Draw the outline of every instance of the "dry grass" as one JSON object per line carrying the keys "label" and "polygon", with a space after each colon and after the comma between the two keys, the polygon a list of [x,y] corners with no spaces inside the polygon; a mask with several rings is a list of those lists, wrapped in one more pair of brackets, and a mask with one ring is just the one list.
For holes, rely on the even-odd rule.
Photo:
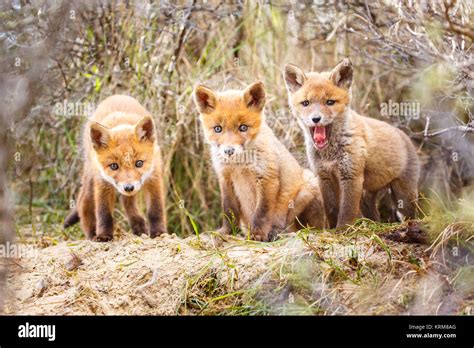
{"label": "dry grass", "polygon": [[[472,210],[458,207],[458,200],[472,187],[474,176],[473,147],[472,48],[474,36],[468,24],[474,21],[471,1],[440,1],[415,3],[354,1],[314,4],[247,1],[233,4],[219,1],[163,2],[40,1],[34,5],[24,2],[21,10],[12,10],[10,4],[0,4],[0,82],[2,119],[13,125],[7,128],[9,190],[0,196],[11,197],[18,241],[37,245],[42,250],[37,260],[20,260],[11,281],[20,299],[10,301],[8,311],[48,313],[130,313],[163,313],[202,314],[469,313],[473,301],[467,285],[472,278],[471,265],[452,256],[453,242],[462,256],[472,255]],[[202,82],[219,89],[243,86],[258,79],[264,81],[269,98],[266,108],[267,122],[292,153],[305,164],[304,148],[297,123],[289,112],[281,69],[285,63],[296,63],[308,70],[324,70],[349,55],[355,68],[352,107],[359,112],[382,119],[406,131],[417,145],[423,164],[420,207],[424,223],[428,226],[430,250],[377,237],[385,232],[399,227],[361,222],[344,234],[302,232],[268,245],[239,240],[217,248],[208,245],[207,233],[218,227],[221,217],[218,187],[191,98],[193,86]],[[131,94],[143,103],[155,116],[164,155],[169,229],[179,237],[153,241],[130,238],[122,211],[115,212],[120,239],[106,246],[86,242],[77,226],[65,231],[59,226],[78,192],[81,165],[80,132],[86,116],[83,112],[55,113],[55,105],[66,101],[81,106],[96,104],[113,93]],[[415,101],[420,104],[421,119],[399,116],[381,117],[381,104],[389,102]],[[367,259],[327,256],[328,249],[345,250],[356,244],[376,250]],[[77,270],[65,271],[62,265],[71,250],[84,261]],[[153,278],[153,269],[168,271],[149,287],[137,289]],[[424,284],[430,289],[439,289],[427,306]],[[447,296],[452,305],[444,307],[444,296],[452,290],[461,300]],[[30,291],[39,280],[51,278],[38,284],[42,296]],[[128,256],[135,263],[117,266]],[[256,264],[254,269],[246,266],[247,259]],[[450,274],[447,284],[442,272]],[[172,271],[183,276],[175,280]],[[9,221],[8,213],[0,217]]]}
{"label": "dry grass", "polygon": [[[70,115],[54,112],[54,104],[66,101],[83,106],[90,102],[94,105],[115,92],[134,95],[154,114],[163,147],[167,188],[167,207],[170,229],[182,237],[195,233],[189,217],[195,221],[200,231],[214,230],[220,206],[217,182],[210,164],[191,96],[192,88],[200,81],[219,89],[243,86],[258,79],[264,81],[269,97],[266,113],[268,122],[279,138],[305,164],[304,148],[299,128],[289,111],[281,71],[284,64],[291,62],[309,69],[327,69],[346,56],[351,57],[356,72],[353,90],[353,108],[380,119],[381,102],[415,101],[421,104],[421,118],[416,120],[401,116],[388,116],[385,120],[405,130],[419,146],[424,168],[421,186],[426,195],[431,196],[430,188],[451,200],[456,198],[462,188],[472,182],[472,139],[469,133],[460,139],[456,130],[431,137],[430,132],[453,125],[470,124],[473,98],[469,96],[470,66],[469,55],[472,39],[468,33],[461,34],[456,23],[466,22],[472,14],[463,2],[447,11],[453,15],[454,27],[441,29],[446,22],[443,3],[429,4],[431,11],[423,11],[393,2],[389,7],[353,1],[338,5],[264,4],[253,1],[233,5],[212,1],[206,3],[150,4],[145,0],[128,4],[102,1],[70,3],[65,1],[45,8],[47,15],[32,20],[28,17],[38,9],[28,5],[19,12],[1,12],[5,18],[3,29],[11,31],[15,22],[17,34],[16,41],[10,45],[5,61],[20,56],[24,63],[13,73],[18,77],[30,78],[32,86],[43,86],[30,92],[33,101],[27,118],[19,112],[13,134],[20,160],[11,162],[12,187],[15,194],[17,223],[43,223],[45,228],[61,222],[78,191],[81,163],[79,134],[86,115],[76,112]],[[48,46],[37,49],[43,36]],[[38,26],[36,36],[27,34]]]}

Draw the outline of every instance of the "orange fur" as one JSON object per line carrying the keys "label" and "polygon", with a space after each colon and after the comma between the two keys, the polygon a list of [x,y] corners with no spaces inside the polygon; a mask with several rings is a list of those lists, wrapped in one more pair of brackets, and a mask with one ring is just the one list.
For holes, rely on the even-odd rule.
{"label": "orange fur", "polygon": [[324,218],[318,182],[311,172],[302,168],[290,153],[279,141],[265,122],[263,112],[265,101],[265,91],[262,83],[254,83],[242,92],[234,90],[217,93],[203,86],[196,87],[194,94],[206,140],[210,144],[213,164],[218,176],[222,198],[222,206],[225,215],[220,233],[230,233],[234,223],[249,231],[254,239],[266,241],[271,239],[281,230],[293,230],[308,225],[319,228],[324,227]]}
{"label": "orange fur", "polygon": [[133,232],[138,235],[147,232],[145,220],[141,215],[136,205],[137,198],[136,194],[143,191],[146,198],[150,237],[154,237],[166,231],[166,223],[164,205],[164,196],[162,180],[162,162],[159,148],[156,139],[156,132],[152,116],[134,98],[122,95],[115,95],[104,100],[86,124],[83,136],[84,150],[84,166],[81,189],[78,198],[78,206],[77,210],[82,228],[88,238],[100,241],[107,241],[113,238],[113,220],[112,215],[116,194],[119,193]]}
{"label": "orange fur", "polygon": [[331,227],[341,226],[353,222],[355,218],[361,215],[361,200],[364,195],[364,215],[375,220],[380,218],[377,207],[377,194],[390,188],[396,205],[405,217],[413,218],[415,214],[415,202],[418,194],[417,187],[419,175],[419,161],[414,147],[407,135],[398,129],[382,121],[362,116],[350,109],[350,90],[353,72],[351,62],[347,58],[330,72],[316,73],[318,72],[305,73],[295,65],[286,65],[284,75],[289,95],[290,106],[302,129],[305,139],[307,152],[311,167],[320,177],[325,208]]}

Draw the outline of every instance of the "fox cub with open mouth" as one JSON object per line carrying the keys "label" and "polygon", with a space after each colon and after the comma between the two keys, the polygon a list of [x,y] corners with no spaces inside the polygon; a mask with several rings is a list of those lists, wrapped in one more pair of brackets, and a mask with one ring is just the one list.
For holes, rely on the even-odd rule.
{"label": "fox cub with open mouth", "polygon": [[409,218],[415,218],[415,206],[418,194],[419,160],[415,149],[408,136],[398,129],[382,121],[362,116],[350,109],[350,87],[352,82],[353,70],[350,60],[346,58],[330,72],[319,73],[315,72],[307,73],[295,65],[286,65],[284,72],[284,77],[289,94],[290,106],[304,134],[307,153],[311,167],[319,176],[325,209],[331,228],[351,224],[360,214],[362,196],[363,200],[362,210],[365,217],[378,221],[380,217],[377,207],[377,194],[390,188],[394,202],[403,216]]}
{"label": "fox cub with open mouth", "polygon": [[235,226],[240,226],[256,240],[261,241],[273,240],[279,232],[286,230],[294,230],[306,225],[323,229],[325,220],[318,180],[311,171],[301,167],[296,160],[274,134],[265,121],[263,113],[266,97],[263,83],[258,82],[249,86],[244,90],[230,90],[223,92],[215,92],[205,86],[197,86],[194,93],[195,102],[199,111],[205,137],[210,146],[213,165],[218,175],[224,216],[220,233],[230,233]]}
{"label": "fox cub with open mouth", "polygon": [[118,192],[133,232],[136,236],[147,232],[146,224],[137,207],[137,193],[144,192],[146,202],[150,237],[154,237],[166,232],[166,225],[162,176],[162,160],[157,142],[154,122],[150,113],[133,98],[125,95],[114,95],[101,102],[94,114],[86,124],[83,136],[84,156],[84,167],[81,188],[78,197],[77,208],[72,211],[66,219],[64,226],[67,227],[79,221],[87,238],[99,241],[110,241],[113,237],[114,224],[112,215],[117,191]]}

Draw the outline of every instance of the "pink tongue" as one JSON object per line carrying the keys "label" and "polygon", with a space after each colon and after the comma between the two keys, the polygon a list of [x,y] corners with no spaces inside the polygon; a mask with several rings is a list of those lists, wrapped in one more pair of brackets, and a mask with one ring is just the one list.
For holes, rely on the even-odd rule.
{"label": "pink tongue", "polygon": [[314,133],[313,135],[313,139],[315,143],[324,143],[326,139],[326,127],[322,126],[318,126],[320,127],[315,127]]}

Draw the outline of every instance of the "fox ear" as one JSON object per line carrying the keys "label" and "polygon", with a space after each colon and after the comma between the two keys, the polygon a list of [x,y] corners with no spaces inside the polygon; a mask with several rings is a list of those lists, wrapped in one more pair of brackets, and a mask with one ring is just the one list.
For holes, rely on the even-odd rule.
{"label": "fox ear", "polygon": [[287,64],[284,69],[284,77],[286,85],[288,91],[292,93],[296,92],[299,88],[301,88],[304,83],[306,79],[306,77],[302,69],[301,70],[298,66],[291,64]]}
{"label": "fox ear", "polygon": [[100,124],[96,122],[92,122],[90,126],[90,136],[92,143],[93,147],[97,150],[101,148],[106,148],[110,139],[110,136],[107,128]]}
{"label": "fox ear", "polygon": [[149,141],[153,142],[155,139],[155,127],[153,119],[151,116],[145,116],[145,117],[141,119],[135,127],[135,133],[137,138],[142,142]]}
{"label": "fox ear", "polygon": [[265,105],[266,101],[266,96],[264,87],[263,83],[259,81],[254,83],[245,89],[244,94],[244,101],[248,109],[254,110],[258,112],[262,111]]}
{"label": "fox ear", "polygon": [[336,86],[348,89],[351,87],[353,75],[353,69],[352,64],[349,58],[345,58],[332,70],[329,78]]}
{"label": "fox ear", "polygon": [[200,113],[207,114],[211,113],[215,109],[216,105],[216,97],[213,91],[210,89],[199,84],[195,89],[194,94],[194,100],[197,107]]}

